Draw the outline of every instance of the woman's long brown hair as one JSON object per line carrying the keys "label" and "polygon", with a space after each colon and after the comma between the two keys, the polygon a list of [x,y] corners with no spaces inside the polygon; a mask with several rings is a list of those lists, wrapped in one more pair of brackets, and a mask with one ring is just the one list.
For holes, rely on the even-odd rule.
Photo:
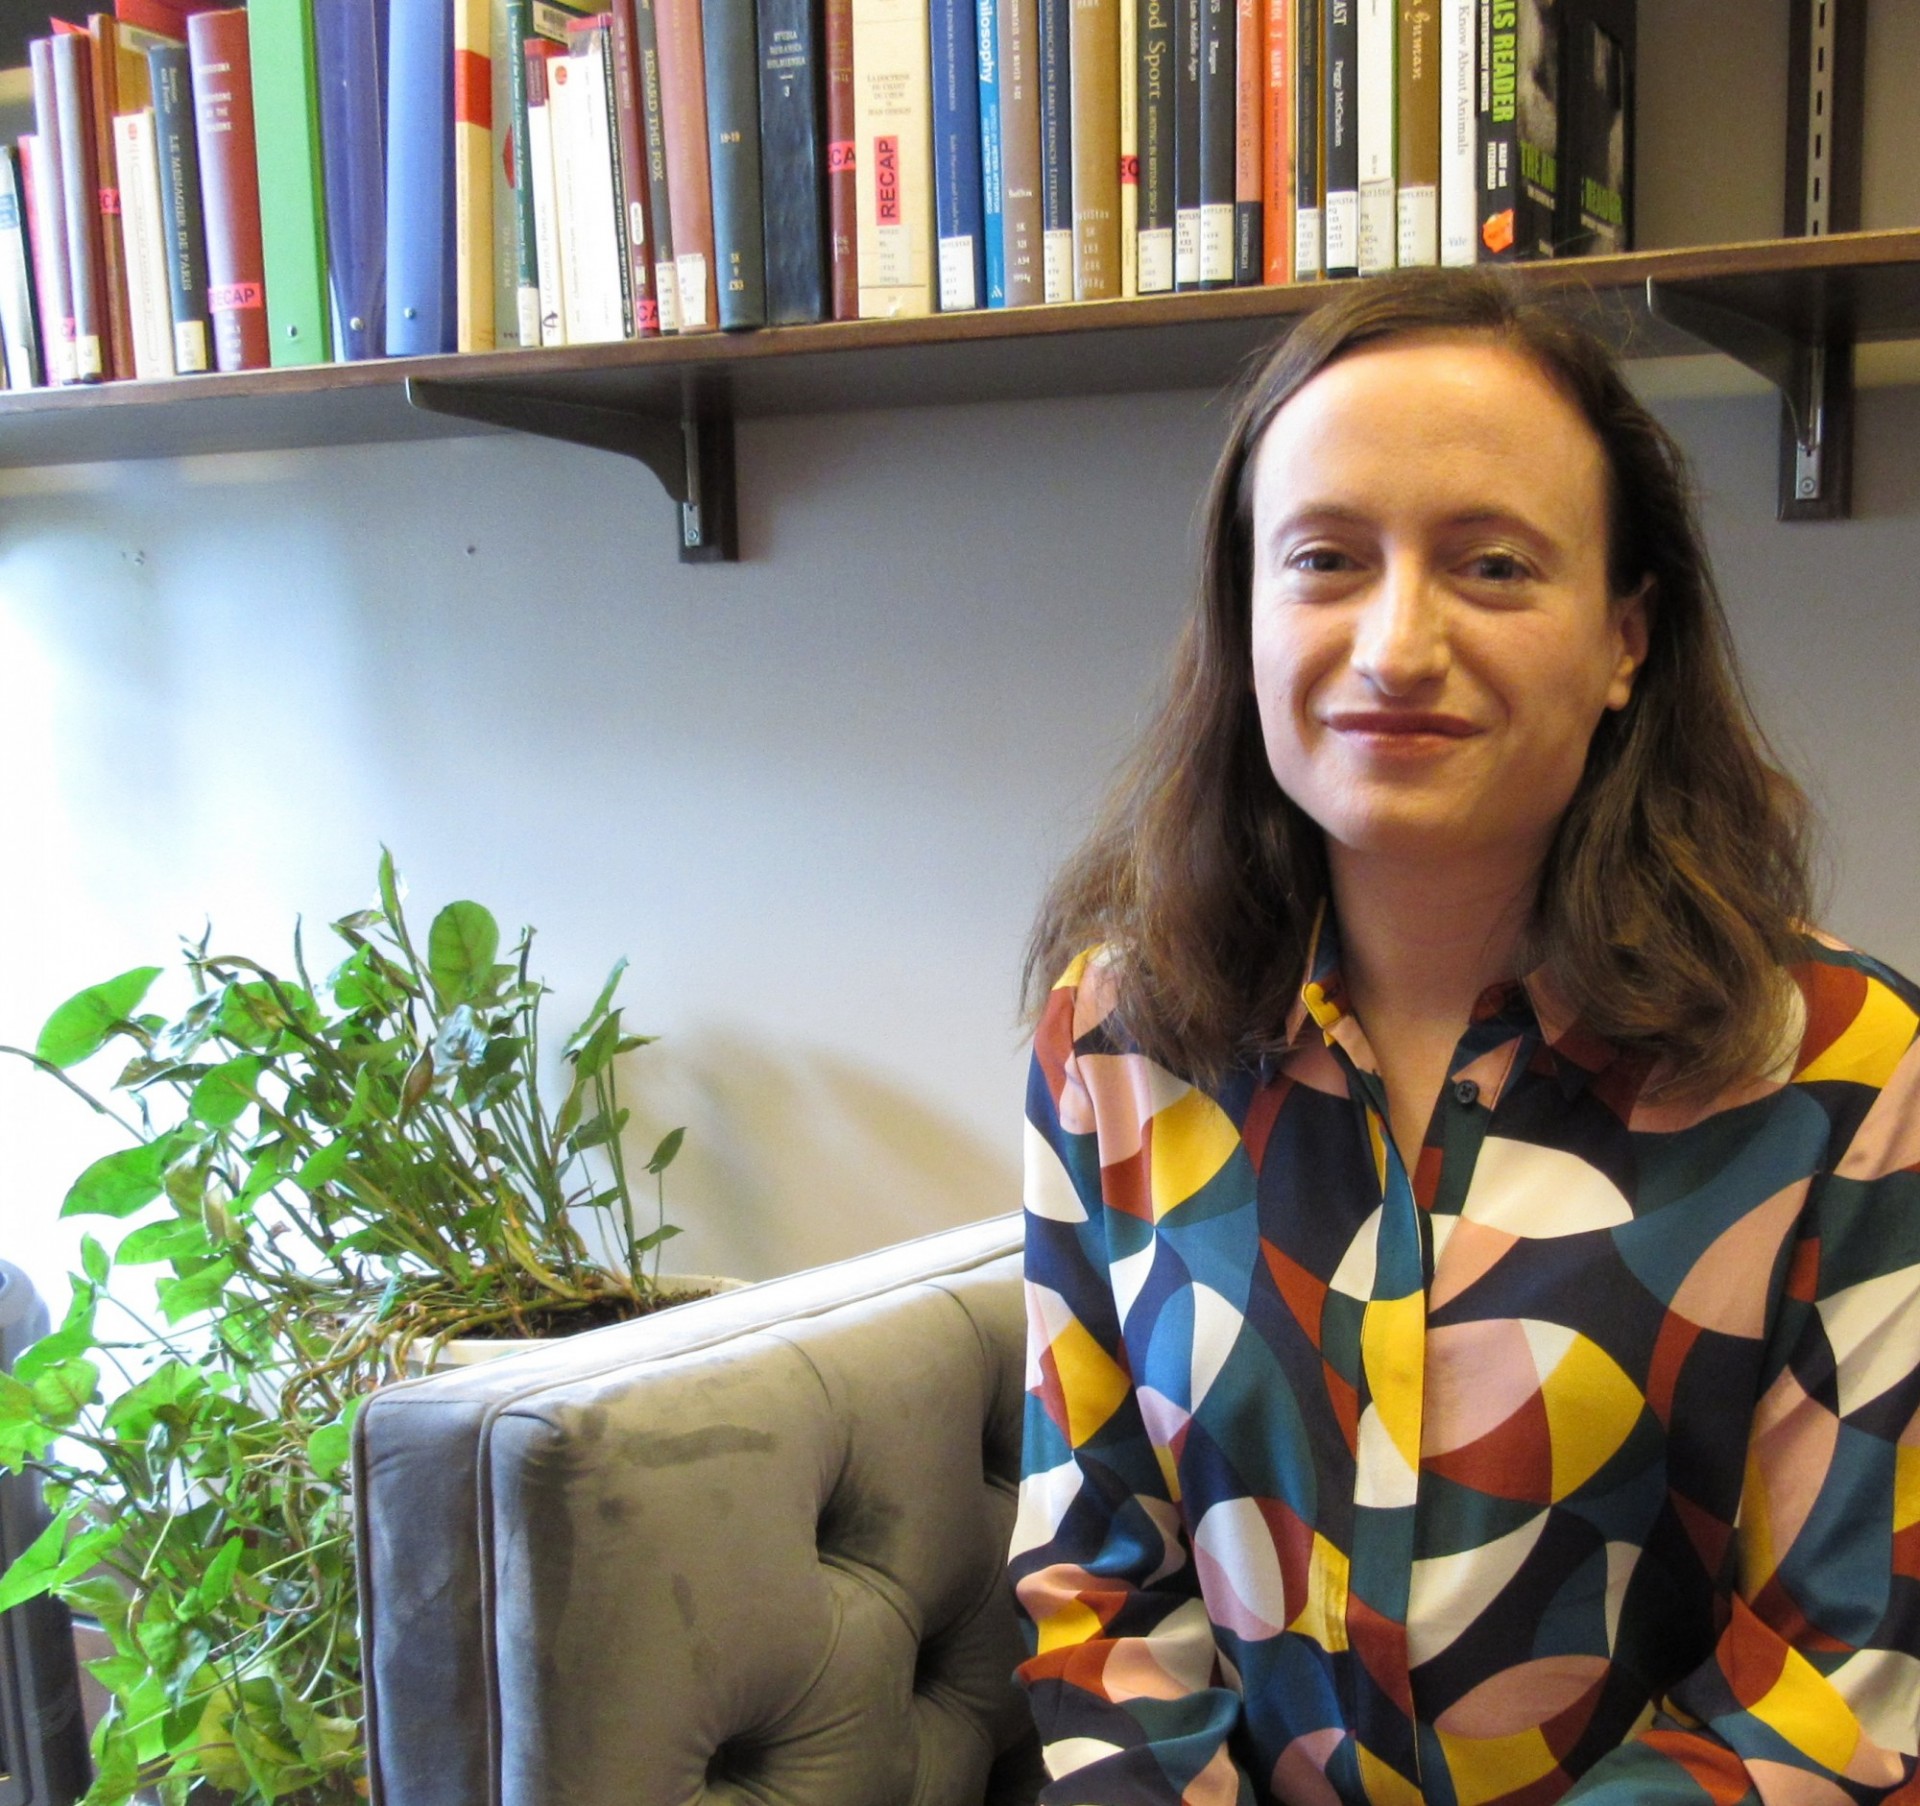
{"label": "woman's long brown hair", "polygon": [[1263,432],[1290,397],[1337,358],[1408,334],[1455,333],[1493,338],[1533,358],[1582,413],[1604,450],[1609,482],[1608,586],[1620,598],[1649,580],[1650,650],[1626,708],[1603,719],[1546,861],[1527,952],[1589,1029],[1661,1063],[1663,1090],[1701,1097],[1773,1065],[1789,1003],[1780,968],[1795,956],[1810,911],[1809,814],[1801,790],[1776,767],[1746,700],[1680,448],[1632,394],[1608,349],[1590,333],[1487,270],[1420,270],[1369,279],[1308,316],[1276,350],[1241,399],[1205,505],[1203,566],[1195,606],[1177,646],[1164,702],[1115,781],[1090,836],[1061,869],[1045,898],[1029,942],[1023,982],[1032,1007],[1075,954],[1096,943],[1113,949],[1117,1013],[1141,1051],[1180,1074],[1203,1081],[1279,1042],[1328,880],[1322,832],[1278,787],[1267,763],[1251,681],[1251,462]]}

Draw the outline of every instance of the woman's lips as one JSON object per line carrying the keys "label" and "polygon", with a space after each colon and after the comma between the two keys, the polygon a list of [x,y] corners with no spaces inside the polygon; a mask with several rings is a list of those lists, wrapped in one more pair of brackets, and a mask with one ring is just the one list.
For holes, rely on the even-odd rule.
{"label": "woman's lips", "polygon": [[1340,711],[1324,717],[1325,725],[1337,733],[1387,745],[1405,744],[1409,749],[1418,744],[1466,739],[1479,731],[1473,721],[1443,713],[1427,711]]}

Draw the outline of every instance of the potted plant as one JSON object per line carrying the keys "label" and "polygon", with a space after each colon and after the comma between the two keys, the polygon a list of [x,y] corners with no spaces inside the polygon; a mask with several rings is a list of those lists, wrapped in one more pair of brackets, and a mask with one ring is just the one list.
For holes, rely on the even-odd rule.
{"label": "potted plant", "polygon": [[[62,1213],[124,1224],[115,1243],[87,1234],[66,1320],[0,1377],[0,1465],[42,1476],[52,1522],[0,1580],[0,1607],[49,1591],[103,1626],[113,1654],[89,1665],[111,1699],[93,1740],[96,1776],[86,1806],[116,1806],[141,1792],[173,1806],[218,1799],[324,1806],[364,1796],[360,1678],[347,1462],[353,1415],[369,1390],[401,1371],[410,1352],[459,1336],[559,1334],[646,1311],[663,1301],[664,1180],[682,1131],[667,1133],[644,1166],[652,1195],[640,1198],[624,1150],[617,1061],[650,1039],[627,1032],[616,997],[623,959],[563,1049],[567,1086],[551,1112],[539,1089],[542,984],[530,973],[530,929],[502,954],[496,920],[476,902],[449,903],[417,943],[389,855],[381,857],[378,905],[331,924],[339,957],[316,983],[297,928],[289,971],[214,949],[207,935],[184,948],[185,1001],[171,1017],[146,1007],[161,969],[142,967],[80,992],[53,1013],[27,1058],[125,1129],[129,1145],[89,1164],[67,1194]],[[127,1056],[101,1097],[71,1070],[114,1049]]]}

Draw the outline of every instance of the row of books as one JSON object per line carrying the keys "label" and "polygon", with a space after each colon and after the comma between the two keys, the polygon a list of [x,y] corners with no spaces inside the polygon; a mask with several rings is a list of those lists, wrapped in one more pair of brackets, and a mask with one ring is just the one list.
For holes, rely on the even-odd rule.
{"label": "row of books", "polygon": [[586,0],[119,0],[30,44],[34,129],[0,154],[0,337],[9,387],[177,374],[1077,300],[1370,273],[1396,266],[1625,249],[1629,227],[1634,0]]}

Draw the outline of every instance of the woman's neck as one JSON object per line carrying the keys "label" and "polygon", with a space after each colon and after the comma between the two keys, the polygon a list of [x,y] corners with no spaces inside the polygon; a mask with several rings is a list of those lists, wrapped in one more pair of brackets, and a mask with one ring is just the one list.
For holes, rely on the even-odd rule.
{"label": "woman's neck", "polygon": [[1329,863],[1340,935],[1343,979],[1357,1015],[1380,1053],[1379,1036],[1415,1029],[1463,1028],[1479,995],[1490,984],[1513,975],[1534,904],[1539,874],[1538,863],[1502,866],[1479,859],[1419,867],[1330,846]]}

